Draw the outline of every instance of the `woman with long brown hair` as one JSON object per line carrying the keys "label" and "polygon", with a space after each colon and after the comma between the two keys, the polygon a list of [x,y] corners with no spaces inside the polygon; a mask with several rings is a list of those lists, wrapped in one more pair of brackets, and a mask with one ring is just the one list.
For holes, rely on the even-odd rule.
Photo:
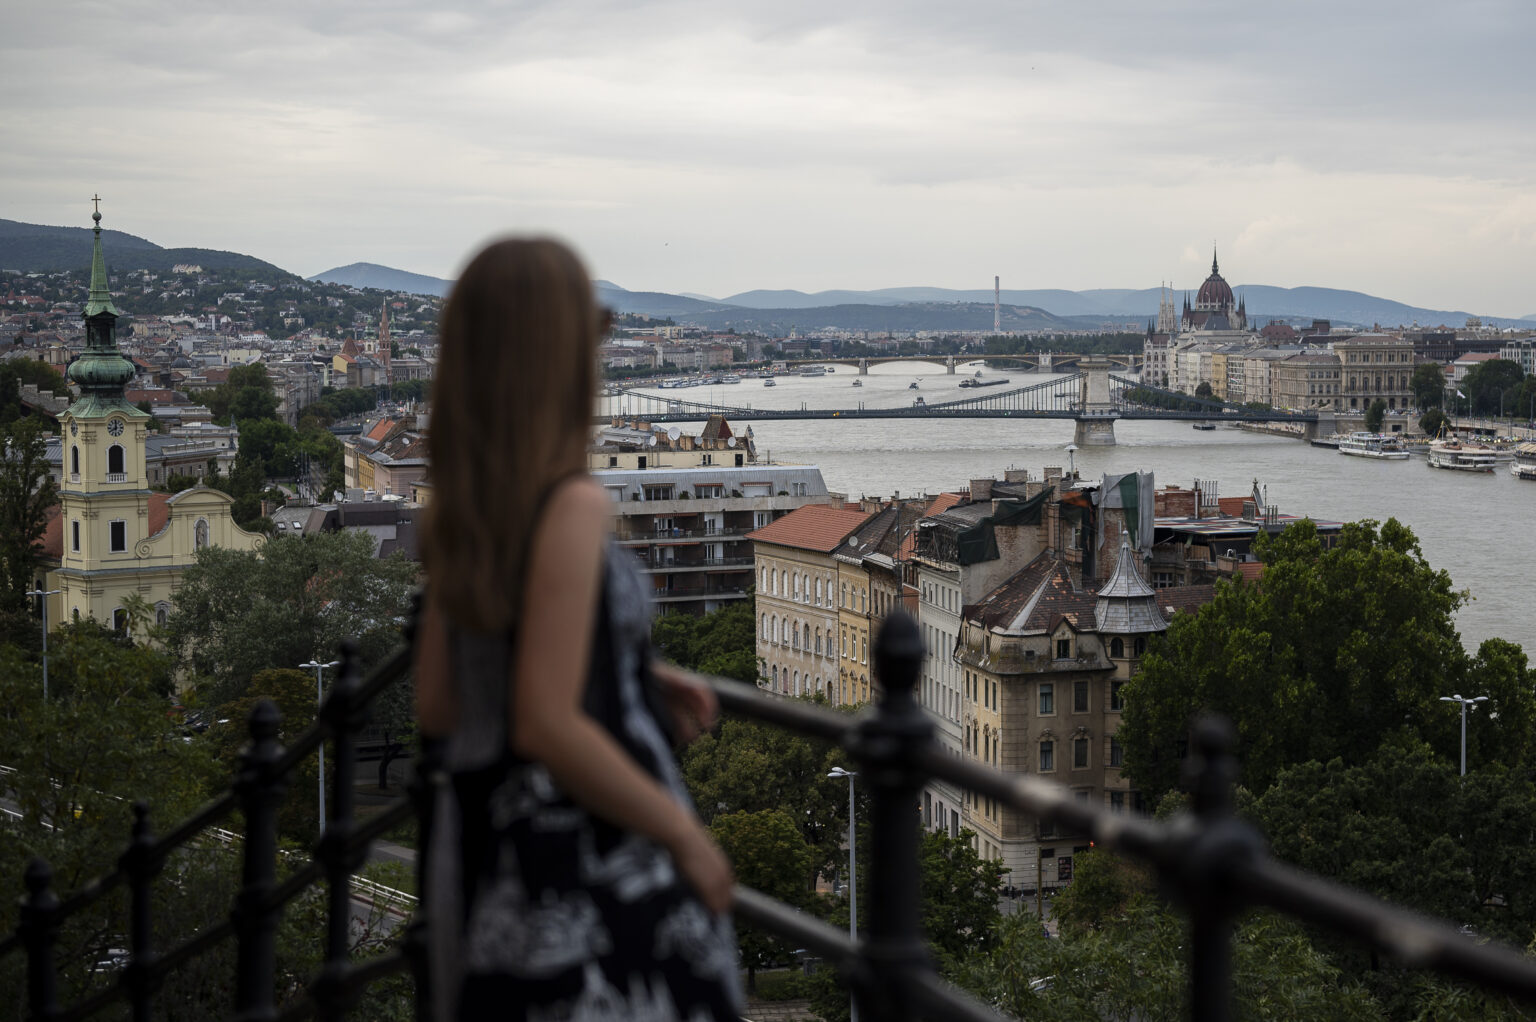
{"label": "woman with long brown hair", "polygon": [[740,1016],[734,940],[727,916],[732,880],[728,862],[692,811],[666,737],[688,737],[714,717],[713,696],[682,671],[650,660],[648,595],[630,557],[608,542],[610,497],[584,470],[595,388],[595,349],[603,327],[586,271],[571,250],[552,240],[497,241],[479,253],[460,276],[443,310],[429,441],[434,494],[424,543],[429,580],[416,653],[418,713],[423,736],[442,739],[453,791],[432,826],[428,886],[433,925],[434,995],[440,1018],[714,1019]]}

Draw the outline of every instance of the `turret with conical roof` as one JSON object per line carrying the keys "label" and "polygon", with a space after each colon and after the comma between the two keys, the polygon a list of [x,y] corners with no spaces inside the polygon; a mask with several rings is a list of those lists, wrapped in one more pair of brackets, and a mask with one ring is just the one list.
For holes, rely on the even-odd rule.
{"label": "turret with conical roof", "polygon": [[1100,633],[1130,635],[1166,631],[1167,623],[1157,603],[1156,592],[1141,576],[1136,564],[1136,556],[1127,533],[1122,533],[1122,542],[1116,566],[1108,582],[1099,590],[1095,613],[1096,628]]}

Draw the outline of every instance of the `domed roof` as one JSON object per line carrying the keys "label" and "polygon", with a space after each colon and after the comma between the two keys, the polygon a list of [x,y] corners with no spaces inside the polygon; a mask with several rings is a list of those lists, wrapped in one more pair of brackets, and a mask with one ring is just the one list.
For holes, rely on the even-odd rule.
{"label": "domed roof", "polygon": [[1202,285],[1196,297],[1196,309],[1226,310],[1232,308],[1235,300],[1232,290],[1220,273],[1215,253],[1213,252],[1212,272]]}

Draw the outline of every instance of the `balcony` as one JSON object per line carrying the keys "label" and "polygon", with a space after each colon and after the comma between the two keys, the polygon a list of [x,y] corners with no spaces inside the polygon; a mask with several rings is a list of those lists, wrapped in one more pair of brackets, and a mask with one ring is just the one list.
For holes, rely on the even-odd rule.
{"label": "balcony", "polygon": [[[401,944],[355,963],[346,950],[354,922],[351,875],[377,840],[415,814],[425,825],[448,778],[434,747],[424,749],[411,792],[365,822],[355,820],[356,742],[368,706],[409,672],[410,649],[402,646],[363,679],[354,647],[343,652],[343,666],[315,725],[279,744],[279,711],[264,699],[251,712],[237,781],[196,813],[155,833],[142,803],[115,869],[60,897],[49,862],[37,857],[9,885],[20,897],[18,928],[0,935],[0,961],[15,974],[24,971],[6,956],[25,955],[27,1018],[165,1016],[178,968],[215,948],[230,948],[225,995],[225,1018],[277,1019],[279,996],[275,935],[294,899],[325,884],[324,963],[305,989],[308,997],[280,1017],[342,1019],[358,991],[390,975],[425,976],[435,916],[425,904]],[[1193,729],[1190,760],[1192,808],[1169,823],[1096,807],[1058,784],[957,758],[934,738],[932,724],[914,699],[923,656],[917,623],[900,614],[889,621],[876,640],[878,701],[858,717],[774,697],[749,684],[713,679],[711,685],[725,711],[841,746],[855,765],[870,806],[872,911],[861,939],[748,888],[735,888],[737,916],[823,958],[845,974],[865,1018],[903,1020],[918,1018],[996,1022],[995,1012],[940,979],[924,949],[919,927],[918,806],[923,785],[935,780],[954,785],[1038,821],[1039,834],[1086,835],[1100,847],[1143,863],[1188,912],[1188,1008],[1195,1020],[1232,1018],[1232,925],[1238,916],[1257,907],[1278,910],[1403,961],[1520,1001],[1536,1000],[1536,964],[1512,947],[1471,942],[1451,924],[1416,915],[1271,859],[1260,835],[1234,813],[1231,728],[1209,718]],[[242,859],[240,887],[226,892],[235,910],[174,947],[156,947],[157,917],[176,888],[156,878],[188,845],[221,842]],[[278,871],[277,812],[284,790],[327,738],[335,738],[327,830],[311,861]],[[77,1003],[60,1004],[58,935],[83,923],[130,934],[120,982],[103,981]],[[417,987],[417,1017],[430,1017],[425,989]],[[217,829],[238,812],[243,834]]]}
{"label": "balcony", "polygon": [[106,483],[122,483],[127,482],[127,474],[122,472],[116,473],[106,473]]}

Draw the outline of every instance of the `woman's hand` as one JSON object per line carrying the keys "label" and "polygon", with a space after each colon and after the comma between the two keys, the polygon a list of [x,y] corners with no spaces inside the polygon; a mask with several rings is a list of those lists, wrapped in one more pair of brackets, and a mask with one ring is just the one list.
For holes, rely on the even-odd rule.
{"label": "woman's hand", "polygon": [[665,703],[671,715],[674,733],[684,745],[713,727],[718,715],[718,701],[713,691],[702,679],[673,665],[658,661],[652,663],[652,672],[658,683]]}
{"label": "woman's hand", "polygon": [[704,907],[717,916],[729,911],[733,898],[734,873],[729,860],[703,825],[697,823],[672,851],[676,866],[695,891]]}

